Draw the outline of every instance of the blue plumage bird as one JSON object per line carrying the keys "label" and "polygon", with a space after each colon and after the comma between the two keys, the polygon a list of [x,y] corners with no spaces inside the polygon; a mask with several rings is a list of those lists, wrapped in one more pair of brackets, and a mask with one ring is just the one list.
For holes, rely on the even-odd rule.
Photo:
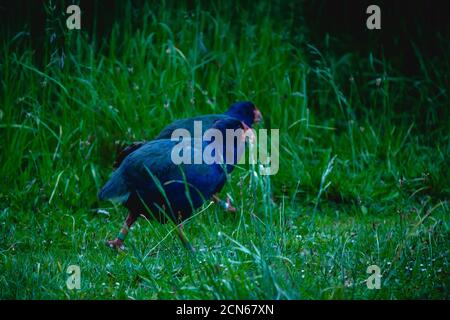
{"label": "blue plumage bird", "polygon": [[[161,131],[153,140],[166,139],[170,139],[173,131],[180,128],[188,130],[192,137],[194,134],[194,121],[201,121],[203,130],[210,129],[217,120],[222,120],[232,118],[240,120],[250,128],[252,128],[253,124],[262,121],[262,115],[259,109],[250,101],[242,101],[232,104],[226,112],[222,114],[212,114],[193,117],[177,120],[168,125],[164,128]],[[116,158],[115,162],[113,166],[114,168],[118,167],[126,156],[140,147],[146,142],[144,141],[134,143],[120,151]]]}
{"label": "blue plumage bird", "polygon": [[[253,124],[262,121],[262,115],[259,109],[251,101],[240,101],[231,105],[225,113],[221,114],[212,114],[204,115],[183,119],[177,120],[163,128],[160,133],[156,136],[154,140],[166,139],[170,139],[175,129],[185,129],[189,132],[191,136],[194,136],[194,125],[195,121],[201,121],[203,131],[210,129],[216,121],[229,119],[231,118],[238,119],[251,129]],[[136,142],[128,146],[119,152],[114,163],[113,167],[118,168],[124,159],[131,153],[143,146],[147,142],[143,141]],[[216,194],[212,199],[227,211],[233,212],[237,210],[232,206],[229,197],[226,201],[222,201]]]}
{"label": "blue plumage bird", "polygon": [[[191,216],[193,212],[223,188],[227,178],[227,169],[223,163],[233,166],[239,158],[245,143],[245,132],[248,128],[245,124],[234,118],[227,118],[214,122],[213,128],[219,130],[224,137],[226,133],[226,129],[242,129],[240,138],[231,145],[227,146],[225,137],[222,146],[214,153],[215,161],[211,164],[184,164],[176,165],[171,157],[172,150],[180,142],[167,139],[154,140],[146,143],[127,155],[98,194],[99,200],[114,200],[119,202],[129,209],[129,214],[121,231],[116,239],[108,242],[111,247],[123,248],[123,243],[130,227],[140,215],[165,223],[170,219],[178,224]],[[191,146],[191,151],[202,152],[196,149],[196,139],[190,139],[187,144]],[[178,229],[180,238],[185,246],[191,249],[191,247],[184,237],[182,231]],[[226,158],[231,148],[235,157],[231,160]],[[203,149],[211,142],[199,141]]]}

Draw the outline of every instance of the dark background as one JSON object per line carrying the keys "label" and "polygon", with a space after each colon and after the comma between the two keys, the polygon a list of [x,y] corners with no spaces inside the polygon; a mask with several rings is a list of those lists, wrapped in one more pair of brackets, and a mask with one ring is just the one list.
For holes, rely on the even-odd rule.
{"label": "dark background", "polygon": [[[366,54],[370,52],[383,55],[391,60],[395,67],[408,74],[416,74],[419,70],[419,62],[414,54],[414,44],[418,47],[423,55],[431,58],[445,53],[439,44],[439,38],[447,39],[449,35],[448,11],[445,1],[356,1],[350,0],[328,1],[274,1],[269,3],[272,12],[286,16],[286,19],[294,19],[294,26],[306,25],[310,31],[309,37],[319,49],[327,40],[329,45],[333,46],[333,50],[345,52],[351,50]],[[7,34],[11,37],[20,32],[29,32],[34,47],[39,56],[45,34],[46,16],[44,3],[49,1],[7,1],[1,0],[0,4],[1,36]],[[79,4],[82,12],[83,30],[87,30],[90,35],[95,35],[99,38],[107,37],[114,22],[124,18],[121,1],[96,1],[82,0],[80,1],[55,1],[55,5],[63,13],[67,6],[74,3]],[[371,3],[381,7],[381,30],[367,30],[366,25],[366,9]],[[212,4],[208,1],[178,1],[179,5],[191,9],[199,5],[205,8]],[[251,12],[254,6],[261,5],[262,1],[240,3],[240,10],[247,10]],[[136,15],[145,1],[132,1]],[[161,1],[153,1],[155,6],[161,6]],[[241,13],[237,10],[233,13],[238,18]],[[96,24],[92,22],[96,16]]]}

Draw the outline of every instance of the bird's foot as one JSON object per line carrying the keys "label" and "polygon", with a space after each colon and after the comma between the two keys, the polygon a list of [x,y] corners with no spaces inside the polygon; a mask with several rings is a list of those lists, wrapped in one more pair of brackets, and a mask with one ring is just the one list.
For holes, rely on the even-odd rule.
{"label": "bird's foot", "polygon": [[111,248],[118,251],[121,251],[125,250],[125,246],[122,240],[121,240],[117,238],[116,239],[107,241],[107,245]]}
{"label": "bird's foot", "polygon": [[227,195],[226,201],[221,200],[217,195],[213,195],[211,199],[225,211],[234,213],[238,210],[236,208],[232,206],[231,200],[230,196]]}
{"label": "bird's foot", "polygon": [[194,254],[196,253],[196,249],[189,243],[186,245],[186,249],[191,253]]}
{"label": "bird's foot", "polygon": [[227,196],[226,201],[221,201],[221,205],[224,210],[224,211],[234,213],[238,210],[232,205],[231,200],[229,196]]}

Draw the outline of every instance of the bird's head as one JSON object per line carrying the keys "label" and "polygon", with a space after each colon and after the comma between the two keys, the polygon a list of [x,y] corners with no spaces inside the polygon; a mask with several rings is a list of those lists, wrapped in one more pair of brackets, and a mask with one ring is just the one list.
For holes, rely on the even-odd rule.
{"label": "bird's head", "polygon": [[227,110],[226,114],[239,120],[245,123],[248,127],[252,127],[253,124],[262,121],[262,115],[260,111],[252,102],[248,101],[240,101],[242,102],[237,102],[231,105],[229,109]]}
{"label": "bird's head", "polygon": [[241,121],[236,118],[230,118],[218,120],[214,123],[212,128],[220,131],[223,137],[223,141],[227,141],[227,134],[233,134],[234,138],[237,138],[237,142],[245,142],[245,139],[248,137],[250,141],[254,141],[255,137],[253,130],[243,121]]}
{"label": "bird's head", "polygon": [[222,146],[219,152],[221,155],[223,163],[227,163],[227,171],[231,172],[233,166],[237,164],[243,153],[245,148],[245,144],[247,137],[252,142],[256,141],[255,135],[252,129],[243,122],[235,118],[229,118],[216,121],[213,126],[213,128],[219,131],[222,136]]}

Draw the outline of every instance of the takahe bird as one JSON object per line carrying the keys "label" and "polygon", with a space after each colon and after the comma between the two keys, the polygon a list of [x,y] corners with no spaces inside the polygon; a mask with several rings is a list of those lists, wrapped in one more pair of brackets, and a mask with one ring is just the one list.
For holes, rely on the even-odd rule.
{"label": "takahe bird", "polygon": [[[98,194],[99,200],[115,200],[121,203],[129,210],[129,214],[122,229],[116,239],[108,242],[110,246],[119,249],[123,248],[123,243],[130,227],[141,214],[148,218],[164,223],[170,219],[178,224],[191,216],[194,210],[200,207],[206,200],[210,199],[223,188],[227,178],[226,166],[233,166],[242,153],[245,143],[246,130],[250,129],[242,122],[234,118],[225,118],[215,122],[212,128],[220,131],[224,138],[227,129],[244,129],[236,132],[241,134],[236,144],[234,140],[232,145],[227,145],[225,137],[220,148],[213,153],[215,161],[211,164],[206,164],[203,159],[202,164],[184,164],[176,165],[171,157],[173,148],[181,142],[168,139],[155,140],[145,143],[139,148],[127,155]],[[197,148],[199,142],[203,150],[212,142],[190,140],[187,142],[193,152],[202,152]],[[186,248],[193,249],[185,239],[181,230],[177,229],[179,236]],[[231,149],[234,153],[233,159],[228,159]]]}
{"label": "takahe bird", "polygon": [[[212,114],[199,116],[177,120],[163,128],[161,132],[155,137],[155,140],[164,139],[170,139],[174,130],[182,128],[188,130],[192,137],[194,134],[194,121],[201,121],[203,131],[210,129],[217,120],[233,118],[240,120],[251,129],[253,124],[262,121],[262,115],[258,108],[250,101],[242,101],[232,104],[224,114]],[[128,146],[118,153],[113,167],[118,168],[125,157],[132,152],[136,151],[140,147],[145,144],[145,140],[140,142],[136,142]],[[232,206],[229,198],[225,201],[220,200],[218,196],[214,196],[214,201],[223,207],[227,211],[233,212],[237,210]]]}

